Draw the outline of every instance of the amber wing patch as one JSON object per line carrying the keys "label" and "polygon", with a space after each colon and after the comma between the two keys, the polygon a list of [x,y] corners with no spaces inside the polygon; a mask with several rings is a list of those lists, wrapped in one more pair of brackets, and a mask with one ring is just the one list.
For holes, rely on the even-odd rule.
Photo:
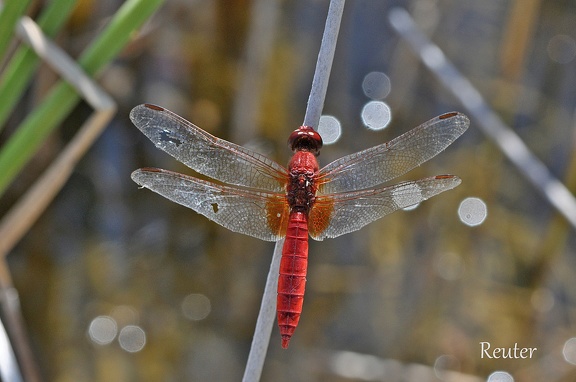
{"label": "amber wing patch", "polygon": [[309,220],[308,225],[309,233],[312,238],[316,238],[328,228],[333,213],[334,205],[333,200],[323,196],[321,200],[317,200],[310,211],[309,216]]}
{"label": "amber wing patch", "polygon": [[288,204],[285,199],[275,198],[270,198],[266,204],[266,208],[267,222],[268,226],[272,232],[276,233],[278,237],[283,237],[286,235],[287,223],[288,225],[289,211]]}

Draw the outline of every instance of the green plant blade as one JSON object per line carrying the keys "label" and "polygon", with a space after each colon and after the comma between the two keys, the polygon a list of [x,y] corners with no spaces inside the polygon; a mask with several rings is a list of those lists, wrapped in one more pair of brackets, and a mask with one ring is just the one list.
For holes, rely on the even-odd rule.
{"label": "green plant blade", "polygon": [[[62,80],[51,90],[37,109],[26,118],[11,137],[0,153],[0,197],[22,168],[34,154],[46,137],[69,113],[79,100],[79,96],[72,87]],[[128,0],[117,12],[105,30],[82,55],[79,60],[80,64],[89,75],[93,75],[112,59],[128,41],[132,32],[144,23],[148,18],[161,4],[163,0]]]}
{"label": "green plant blade", "polygon": [[[0,104],[0,131],[4,125],[15,105],[21,97],[33,74],[39,65],[40,59],[30,47],[26,46],[22,46],[17,50],[4,71],[0,77],[0,98],[2,101]],[[77,0],[54,0],[47,6],[38,19],[38,24],[45,34],[49,37],[53,37],[58,32],[73,10]]]}

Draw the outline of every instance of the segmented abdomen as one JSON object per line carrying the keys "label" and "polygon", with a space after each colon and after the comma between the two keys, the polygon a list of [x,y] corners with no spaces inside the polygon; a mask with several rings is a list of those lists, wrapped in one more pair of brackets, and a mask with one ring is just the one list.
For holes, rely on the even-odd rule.
{"label": "segmented abdomen", "polygon": [[290,215],[287,229],[285,242],[283,248],[279,274],[277,304],[277,312],[278,322],[282,339],[282,347],[287,348],[291,337],[298,323],[302,310],[305,287],[308,255],[308,217],[306,213],[293,211]]}

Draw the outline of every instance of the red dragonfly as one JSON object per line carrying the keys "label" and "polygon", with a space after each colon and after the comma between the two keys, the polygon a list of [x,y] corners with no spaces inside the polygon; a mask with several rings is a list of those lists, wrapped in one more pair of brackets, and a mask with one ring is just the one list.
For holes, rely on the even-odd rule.
{"label": "red dragonfly", "polygon": [[354,231],[396,210],[411,206],[458,185],[462,181],[454,175],[442,175],[386,186],[381,184],[409,171],[441,152],[464,132],[470,123],[462,113],[452,112],[439,116],[390,141],[341,158],[320,169],[317,160],[322,143],[321,137],[312,127],[301,126],[290,135],[288,142],[294,153],[287,168],[249,149],[215,137],[177,115],[159,106],[145,104],[135,107],[130,114],[131,120],[156,146],[197,172],[221,182],[216,183],[161,169],[145,168],[134,171],[131,176],[135,182],[175,202],[190,208],[230,230],[268,241],[276,241],[285,237],[278,281],[277,314],[283,348],[287,348],[301,315],[306,278],[308,251],[308,235],[317,240],[336,237]]}

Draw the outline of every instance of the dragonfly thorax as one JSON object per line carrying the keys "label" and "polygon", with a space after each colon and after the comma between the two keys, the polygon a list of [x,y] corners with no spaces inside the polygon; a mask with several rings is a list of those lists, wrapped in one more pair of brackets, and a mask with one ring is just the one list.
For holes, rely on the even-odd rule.
{"label": "dragonfly thorax", "polygon": [[315,154],[308,151],[298,151],[293,157],[289,164],[289,181],[287,185],[287,199],[291,209],[295,209],[308,211],[313,205],[317,189],[316,179],[319,169]]}

